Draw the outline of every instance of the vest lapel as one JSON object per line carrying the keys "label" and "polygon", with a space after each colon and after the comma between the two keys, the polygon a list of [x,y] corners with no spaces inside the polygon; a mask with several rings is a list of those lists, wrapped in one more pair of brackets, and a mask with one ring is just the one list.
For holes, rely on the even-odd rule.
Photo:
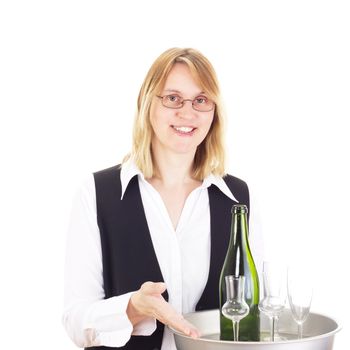
{"label": "vest lapel", "polygon": [[[165,282],[157,259],[145,214],[139,187],[138,179],[136,175],[130,182],[122,200],[123,211],[125,216],[121,216],[127,220],[127,224],[121,232],[126,232],[127,237],[125,238],[133,241],[132,245],[135,250],[133,252],[134,259],[129,260],[129,269],[136,274],[130,278],[141,278],[140,283],[147,281],[160,282]],[[168,300],[168,294],[166,291],[163,296]],[[132,217],[129,213],[133,213]],[[139,262],[141,258],[143,262]]]}

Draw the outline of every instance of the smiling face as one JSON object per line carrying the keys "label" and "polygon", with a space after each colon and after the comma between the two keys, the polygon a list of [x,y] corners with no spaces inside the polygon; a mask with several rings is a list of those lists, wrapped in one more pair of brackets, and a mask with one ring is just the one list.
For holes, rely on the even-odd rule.
{"label": "smiling face", "polygon": [[[161,99],[155,96],[150,111],[150,120],[153,131],[152,142],[152,149],[155,151],[161,151],[170,152],[178,154],[190,154],[194,157],[197,147],[204,139],[208,133],[214,117],[214,109],[208,112],[201,112],[193,109],[190,101],[186,101],[182,107],[178,109],[174,109],[163,106]],[[205,97],[206,95],[193,78],[189,69],[186,64],[180,63],[176,63],[171,70],[167,78],[163,89],[159,94],[160,96],[171,95],[170,99],[173,100],[178,96],[184,99],[188,99],[193,100],[198,97]],[[203,102],[200,98],[196,101]]]}

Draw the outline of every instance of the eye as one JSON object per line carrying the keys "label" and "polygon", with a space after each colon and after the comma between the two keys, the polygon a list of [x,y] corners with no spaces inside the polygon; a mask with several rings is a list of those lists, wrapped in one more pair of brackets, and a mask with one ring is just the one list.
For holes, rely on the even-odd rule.
{"label": "eye", "polygon": [[167,101],[174,103],[180,102],[181,101],[181,97],[177,95],[167,95],[166,97]]}
{"label": "eye", "polygon": [[197,98],[196,96],[195,102],[198,104],[205,104],[209,101],[208,100],[205,96],[198,96]]}

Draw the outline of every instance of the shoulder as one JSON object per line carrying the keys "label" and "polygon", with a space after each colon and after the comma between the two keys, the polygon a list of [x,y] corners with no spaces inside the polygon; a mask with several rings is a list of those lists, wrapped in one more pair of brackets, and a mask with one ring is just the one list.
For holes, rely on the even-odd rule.
{"label": "shoulder", "polygon": [[223,179],[232,192],[232,190],[233,190],[245,191],[249,193],[249,191],[247,183],[243,180],[230,174],[227,174],[223,176]]}
{"label": "shoulder", "polygon": [[73,193],[72,199],[73,205],[73,209],[75,213],[80,212],[83,210],[86,210],[95,212],[95,186],[93,174],[89,172],[89,174],[83,176],[78,182]]}
{"label": "shoulder", "polygon": [[113,177],[117,175],[121,176],[120,175],[121,168],[121,164],[120,164],[100,170],[97,171],[93,173],[95,179],[98,178],[108,178],[112,176]]}
{"label": "shoulder", "polygon": [[97,202],[99,202],[114,198],[120,198],[122,189],[121,180],[121,165],[119,164],[114,166],[97,171],[93,173],[94,180],[95,184],[96,196]]}
{"label": "shoulder", "polygon": [[247,183],[243,180],[230,174],[225,174],[223,177],[223,179],[229,187],[230,185],[235,186],[239,186],[243,188],[247,188],[248,190],[248,186]]}

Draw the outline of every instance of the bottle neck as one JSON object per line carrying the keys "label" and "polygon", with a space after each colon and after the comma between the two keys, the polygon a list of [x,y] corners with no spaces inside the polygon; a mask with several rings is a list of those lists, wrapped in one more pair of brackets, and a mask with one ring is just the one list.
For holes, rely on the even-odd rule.
{"label": "bottle neck", "polygon": [[231,232],[229,246],[227,255],[230,261],[234,262],[233,266],[235,267],[232,273],[237,278],[244,267],[242,265],[243,261],[243,257],[247,254],[249,250],[248,237],[248,233],[247,214],[238,212],[239,213],[233,213],[232,215]]}
{"label": "bottle neck", "polygon": [[231,234],[230,241],[230,247],[231,245],[235,246],[238,245],[242,246],[246,246],[248,242],[248,224],[247,217],[246,213],[236,213],[232,214]]}

